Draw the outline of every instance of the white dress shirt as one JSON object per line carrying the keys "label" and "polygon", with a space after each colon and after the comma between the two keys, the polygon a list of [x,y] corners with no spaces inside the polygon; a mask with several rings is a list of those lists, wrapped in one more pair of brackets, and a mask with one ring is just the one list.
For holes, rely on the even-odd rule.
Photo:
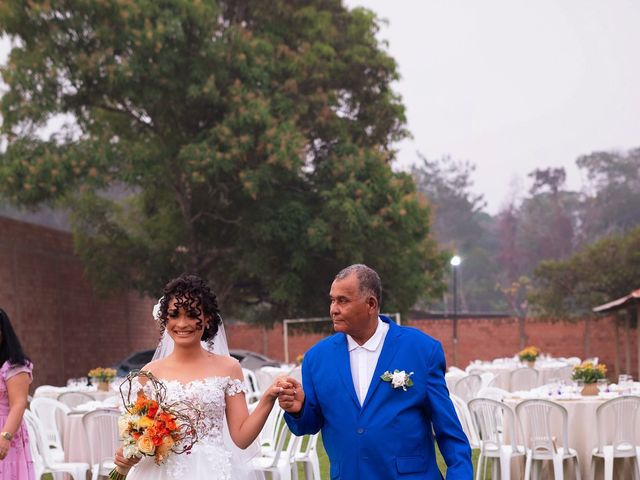
{"label": "white dress shirt", "polygon": [[362,345],[359,345],[351,336],[347,335],[348,348],[349,352],[351,371],[354,387],[361,406],[364,402],[384,343],[384,340],[389,329],[389,325],[382,321],[378,316],[378,325],[372,337]]}

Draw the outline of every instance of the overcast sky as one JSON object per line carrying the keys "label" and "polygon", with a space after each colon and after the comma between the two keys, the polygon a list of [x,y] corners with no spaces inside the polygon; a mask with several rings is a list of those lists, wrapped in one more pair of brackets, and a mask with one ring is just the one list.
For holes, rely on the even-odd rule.
{"label": "overcast sky", "polygon": [[574,162],[578,156],[597,150],[640,148],[640,2],[633,0],[455,0],[345,0],[346,6],[365,6],[390,22],[380,31],[380,38],[388,41],[390,54],[397,60],[402,79],[396,86],[407,109],[408,126],[414,138],[399,145],[399,167],[416,161],[416,150],[433,159],[445,155],[476,163],[475,186],[488,202],[488,211],[495,213],[512,190],[513,179],[519,179],[520,190],[526,190],[531,185],[525,175],[537,167],[566,167],[569,187],[578,188],[582,182]]}
{"label": "overcast sky", "polygon": [[[399,144],[398,168],[405,168],[417,160],[417,150],[432,159],[447,155],[476,164],[475,189],[487,199],[489,212],[495,213],[513,191],[525,191],[530,184],[525,175],[535,168],[564,166],[567,170],[569,187],[577,188],[582,184],[575,163],[577,156],[597,150],[640,148],[640,1],[633,0],[345,0],[347,7],[365,6],[389,21],[380,31],[380,38],[388,41],[390,54],[397,60],[402,78],[395,87],[407,108],[408,126],[414,138]],[[0,63],[6,58],[7,42],[0,42]]]}

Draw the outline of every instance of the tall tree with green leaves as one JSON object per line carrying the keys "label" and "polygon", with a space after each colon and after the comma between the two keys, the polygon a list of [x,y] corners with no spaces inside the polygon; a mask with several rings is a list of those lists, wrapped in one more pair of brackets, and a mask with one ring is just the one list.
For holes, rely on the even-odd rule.
{"label": "tall tree with green leaves", "polygon": [[557,316],[580,316],[590,314],[593,307],[627,295],[631,291],[637,288],[640,277],[640,225],[623,235],[616,235],[603,238],[598,241],[584,247],[578,252],[565,260],[553,261],[543,261],[535,270],[535,279],[534,288],[529,297],[536,313]]}
{"label": "tall tree with green leaves", "polygon": [[[326,312],[326,294],[331,277],[346,264],[364,261],[379,271],[387,287],[383,309],[406,311],[419,295],[433,296],[441,290],[444,259],[429,236],[429,208],[418,198],[411,176],[390,170],[395,155],[391,145],[406,135],[403,104],[389,85],[398,78],[396,64],[375,38],[379,21],[365,9],[347,10],[339,0],[239,0],[235,1],[135,0],[112,1],[6,0],[0,6],[0,32],[13,38],[12,54],[1,72],[8,89],[1,99],[2,130],[6,148],[0,155],[0,194],[21,205],[57,204],[71,209],[76,249],[85,261],[88,275],[99,289],[134,288],[154,295],[166,279],[188,269],[210,279],[226,309],[267,312],[269,321],[284,315],[315,315]],[[37,131],[60,114],[73,121],[48,139],[40,139]]]}

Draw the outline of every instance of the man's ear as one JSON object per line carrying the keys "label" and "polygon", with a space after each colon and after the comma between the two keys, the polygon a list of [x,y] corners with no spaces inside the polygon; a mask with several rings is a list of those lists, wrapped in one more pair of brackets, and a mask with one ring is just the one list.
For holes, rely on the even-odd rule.
{"label": "man's ear", "polygon": [[379,308],[378,302],[375,296],[371,295],[368,298],[367,303],[369,307],[370,308],[376,310]]}

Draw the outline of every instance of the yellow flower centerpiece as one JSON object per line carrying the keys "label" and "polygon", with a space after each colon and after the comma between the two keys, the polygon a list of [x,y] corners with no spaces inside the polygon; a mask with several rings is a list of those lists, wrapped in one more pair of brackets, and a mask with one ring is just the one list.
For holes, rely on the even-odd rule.
{"label": "yellow flower centerpiece", "polygon": [[518,355],[520,361],[530,363],[534,363],[540,354],[540,350],[534,346],[528,346],[519,352]]}
{"label": "yellow flower centerpiece", "polygon": [[97,386],[99,390],[108,391],[109,387],[109,383],[115,378],[116,374],[116,370],[111,368],[98,367],[89,371],[88,375]]}
{"label": "yellow flower centerpiece", "polygon": [[607,371],[605,364],[595,364],[590,361],[586,361],[581,364],[574,367],[572,377],[573,381],[582,380],[585,385],[582,392],[583,395],[597,395],[597,389],[596,384],[598,379],[605,379]]}

